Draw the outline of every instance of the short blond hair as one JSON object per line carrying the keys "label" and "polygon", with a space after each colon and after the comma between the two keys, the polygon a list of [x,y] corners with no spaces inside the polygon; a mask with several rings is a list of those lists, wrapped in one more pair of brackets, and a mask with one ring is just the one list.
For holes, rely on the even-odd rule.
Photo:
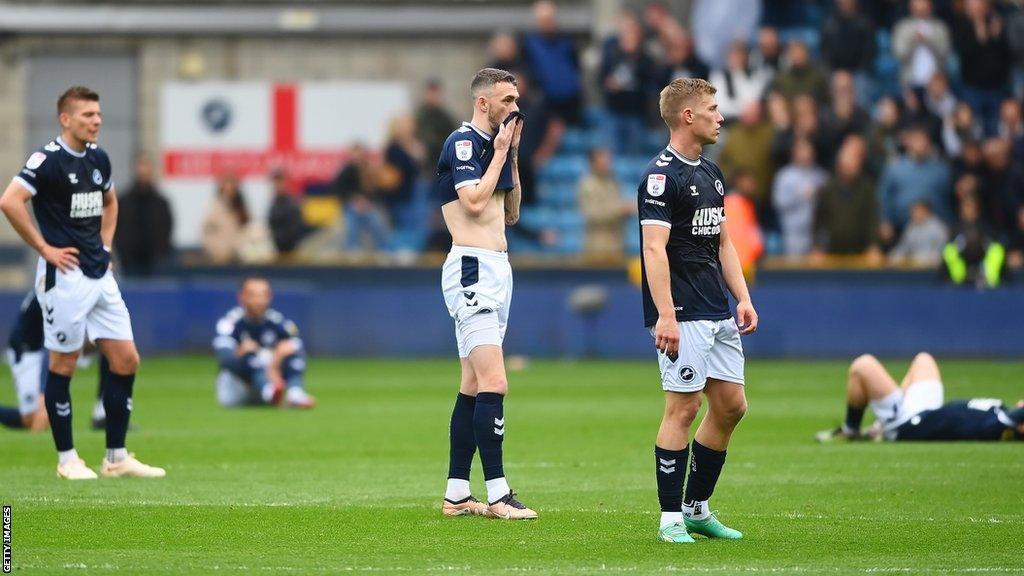
{"label": "short blond hair", "polygon": [[713,95],[718,91],[709,81],[699,78],[677,78],[668,84],[660,93],[659,106],[661,116],[670,129],[676,128],[678,123],[678,115],[685,106],[706,95]]}

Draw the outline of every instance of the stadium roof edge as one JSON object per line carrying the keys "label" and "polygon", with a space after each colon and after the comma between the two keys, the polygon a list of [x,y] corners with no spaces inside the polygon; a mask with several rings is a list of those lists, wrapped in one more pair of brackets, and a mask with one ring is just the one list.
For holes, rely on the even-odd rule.
{"label": "stadium roof edge", "polygon": [[[533,24],[529,5],[474,4],[414,6],[406,5],[371,6],[367,5],[325,6],[262,6],[217,5],[213,6],[78,4],[51,4],[29,5],[0,1],[0,32],[16,34],[72,33],[80,35],[260,35],[377,34],[432,35],[455,33],[489,35],[497,28],[516,30],[526,29]],[[591,12],[588,4],[560,6],[559,19],[562,29],[572,33],[588,33],[591,29]]]}

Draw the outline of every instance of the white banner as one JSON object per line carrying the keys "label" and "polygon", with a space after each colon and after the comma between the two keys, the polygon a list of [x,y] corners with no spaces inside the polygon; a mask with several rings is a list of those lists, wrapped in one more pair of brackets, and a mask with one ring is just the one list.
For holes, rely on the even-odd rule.
{"label": "white banner", "polygon": [[307,82],[295,84],[276,84],[268,82],[231,82],[169,83],[164,85],[161,95],[161,147],[164,177],[162,187],[169,197],[175,217],[174,243],[185,249],[201,244],[201,224],[215,191],[216,178],[232,173],[242,179],[247,203],[254,218],[265,218],[271,200],[267,176],[272,169],[281,168],[298,188],[306,183],[329,181],[338,171],[353,144],[361,143],[376,151],[386,143],[387,127],[391,119],[410,110],[409,96],[403,82]]}

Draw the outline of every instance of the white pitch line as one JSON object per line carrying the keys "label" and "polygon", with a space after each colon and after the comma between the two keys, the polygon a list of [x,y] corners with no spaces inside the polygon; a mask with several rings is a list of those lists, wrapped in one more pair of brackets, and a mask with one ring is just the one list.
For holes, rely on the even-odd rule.
{"label": "white pitch line", "polygon": [[[501,568],[492,566],[487,567],[487,573],[590,574],[599,573],[681,573],[730,574],[741,573],[762,574],[811,573],[916,574],[1024,574],[1024,567],[964,567],[960,568],[940,567],[895,567],[847,568],[816,566],[755,567],[745,566],[681,566],[669,565],[660,567],[640,566],[610,566],[602,564],[593,566],[547,566],[541,567],[519,566]],[[324,573],[351,572],[395,573],[480,572],[480,567],[451,565],[418,567],[357,565],[347,566],[283,566],[223,565],[217,564],[204,567],[210,571],[242,571]],[[144,572],[149,566],[102,564],[69,563],[61,565],[64,569],[133,571]],[[45,569],[51,566],[19,564],[18,569]]]}

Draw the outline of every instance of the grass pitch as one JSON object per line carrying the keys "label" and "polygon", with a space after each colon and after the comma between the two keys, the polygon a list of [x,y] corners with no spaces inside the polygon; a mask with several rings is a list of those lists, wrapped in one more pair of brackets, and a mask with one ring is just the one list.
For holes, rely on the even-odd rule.
{"label": "grass pitch", "polygon": [[[1003,443],[817,445],[812,433],[837,423],[843,412],[844,362],[749,362],[747,371],[750,411],[735,436],[713,503],[724,521],[746,533],[741,542],[700,540],[694,545],[669,545],[654,541],[658,514],[652,452],[662,404],[655,362],[538,362],[510,376],[512,392],[507,402],[506,473],[523,501],[541,513],[538,521],[513,523],[476,518],[442,518],[439,511],[447,468],[447,424],[458,380],[457,361],[368,361],[316,359],[310,362],[309,387],[321,404],[312,412],[267,409],[223,410],[214,404],[212,359],[196,358],[145,359],[137,388],[129,446],[143,461],[166,467],[169,476],[162,480],[57,481],[51,437],[0,430],[0,501],[13,506],[13,558],[15,573],[225,574],[230,573],[535,573],[539,574],[652,573],[738,574],[757,573],[852,574],[1020,573],[1024,522],[1024,445]],[[1013,402],[1024,395],[1024,363],[941,361],[948,397],[995,396]],[[79,375],[74,382],[76,448],[96,468],[102,456],[103,433],[87,431],[95,369]],[[13,403],[9,374],[0,378],[0,402]],[[474,464],[474,492],[484,494],[478,462]],[[906,362],[894,362],[888,367],[905,371]]]}

